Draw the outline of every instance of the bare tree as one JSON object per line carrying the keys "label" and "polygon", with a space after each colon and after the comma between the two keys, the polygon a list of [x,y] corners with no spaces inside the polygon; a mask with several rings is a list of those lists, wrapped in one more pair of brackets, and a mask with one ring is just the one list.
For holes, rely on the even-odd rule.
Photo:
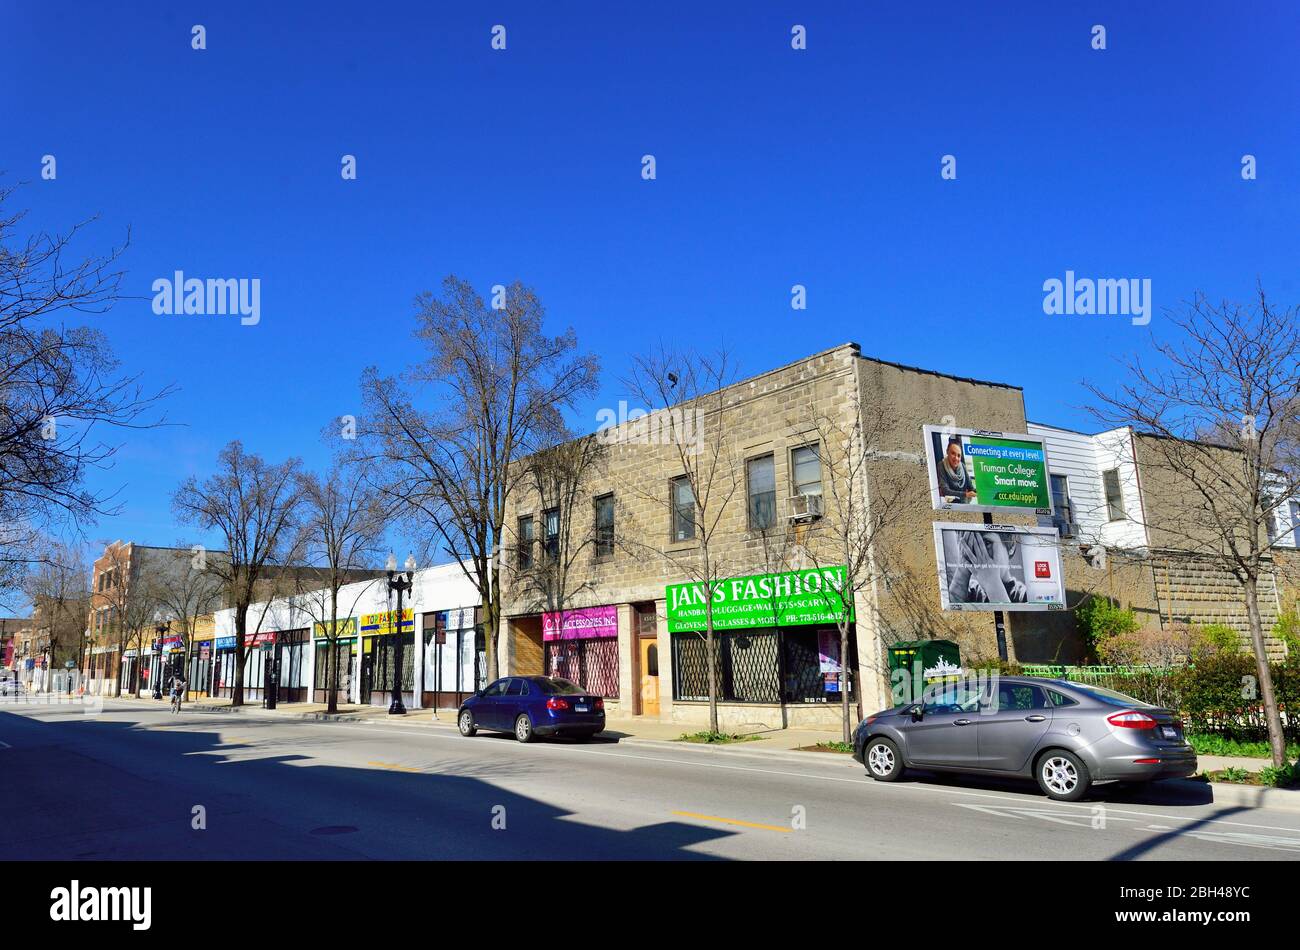
{"label": "bare tree", "polygon": [[222,592],[235,613],[235,679],[232,692],[232,706],[243,705],[244,668],[247,652],[245,640],[250,607],[270,566],[291,560],[298,551],[301,507],[300,464],[297,458],[273,465],[255,454],[246,453],[241,443],[233,440],[219,454],[217,472],[201,482],[192,476],[184,481],[173,495],[173,509],[179,520],[204,531],[215,532],[224,546],[220,556],[208,558],[208,568],[221,580]]}
{"label": "bare tree", "polygon": [[337,649],[340,638],[357,635],[357,630],[340,627],[340,618],[351,618],[357,602],[365,591],[364,587],[340,615],[340,591],[381,555],[381,543],[386,526],[386,516],[377,491],[369,485],[360,468],[339,463],[335,465],[323,479],[311,473],[304,474],[300,481],[303,500],[303,548],[307,564],[315,568],[309,584],[304,574],[298,574],[299,584],[294,603],[317,623],[327,642],[325,679],[329,712],[336,712],[339,681]]}
{"label": "bare tree", "polygon": [[426,292],[417,298],[418,337],[428,348],[427,358],[409,372],[405,383],[428,388],[431,406],[422,409],[404,384],[371,368],[362,377],[367,413],[360,430],[360,459],[377,466],[376,476],[384,496],[403,513],[414,537],[424,543],[425,561],[436,560],[439,549],[455,559],[479,593],[487,638],[489,679],[498,677],[497,641],[501,616],[501,593],[497,573],[507,499],[526,473],[517,463],[562,427],[562,414],[595,389],[599,366],[595,356],[580,354],[572,328],[555,337],[544,333],[544,308],[533,291],[517,282],[497,294],[489,308],[466,281],[450,276],[444,280],[442,298]]}
{"label": "bare tree", "polygon": [[[223,585],[220,576],[208,567],[209,553],[200,545],[183,544],[163,552],[161,558],[152,568],[157,572],[154,585],[159,609],[172,622],[178,625],[178,633],[182,640],[185,668],[188,672],[198,619],[217,610],[222,604]],[[194,689],[196,684],[190,684],[189,689]]]}
{"label": "bare tree", "polygon": [[[899,428],[895,412],[884,404],[863,405],[855,385],[846,407],[827,409],[812,400],[804,412],[790,420],[790,431],[814,449],[821,471],[820,517],[810,518],[799,540],[801,550],[819,569],[831,565],[844,568],[841,584],[823,583],[820,595],[836,616],[842,677],[840,692],[844,742],[851,742],[853,725],[849,701],[849,630],[859,596],[879,583],[883,578],[878,551],[887,532],[902,522],[907,512],[908,480],[889,476],[887,467],[873,466],[889,433]],[[874,645],[865,665],[876,674],[884,672],[883,656],[878,656]],[[865,622],[872,631],[880,629],[879,617],[855,618],[859,631]]]}
{"label": "bare tree", "polygon": [[[94,594],[99,604],[108,608],[107,624],[110,635],[118,646],[119,674],[113,686],[113,696],[120,696],[125,685],[133,696],[139,695],[144,660],[148,651],[145,646],[146,635],[153,632],[160,603],[155,579],[143,572],[141,558],[131,556],[132,547],[128,545],[112,545],[105,552],[106,565],[101,568],[101,574],[110,572],[111,583]],[[125,663],[128,650],[135,650],[135,658],[129,684],[125,684],[121,665]]]}
{"label": "bare tree", "polygon": [[34,617],[40,618],[44,634],[50,644],[51,665],[56,668],[67,659],[79,661],[84,649],[86,621],[89,609],[89,570],[81,547],[49,540],[39,558],[31,565],[23,583],[24,590],[34,609]]}
{"label": "bare tree", "polygon": [[58,325],[58,318],[69,313],[103,314],[119,299],[123,245],[101,255],[75,256],[71,246],[90,221],[80,223],[65,234],[37,233],[23,237],[18,232],[26,213],[5,208],[15,190],[0,186],[0,526],[0,576],[14,576],[4,566],[38,558],[41,535],[57,526],[77,529],[114,510],[111,495],[89,491],[82,486],[89,469],[108,465],[119,446],[104,440],[104,431],[145,428],[161,424],[155,405],[172,391],[172,386],[150,393],[137,375],[123,374],[101,330]]}
{"label": "bare tree", "polygon": [[1271,529],[1280,507],[1300,493],[1300,321],[1295,308],[1277,309],[1260,289],[1253,307],[1225,301],[1215,306],[1200,294],[1182,311],[1167,314],[1174,331],[1168,341],[1153,340],[1154,357],[1146,362],[1136,357],[1124,363],[1130,380],[1112,394],[1088,385],[1098,402],[1092,412],[1105,423],[1128,426],[1155,437],[1141,440],[1145,456],[1139,461],[1146,493],[1177,500],[1147,513],[1148,532],[1165,546],[1181,549],[1230,573],[1241,584],[1274,763],[1286,764],[1285,741],[1266,650],[1260,602],[1260,581],[1272,570]]}
{"label": "bare tree", "polygon": [[[640,539],[661,537],[660,532],[633,527],[624,532],[625,545],[661,556],[673,564],[700,592],[705,612],[705,641],[710,730],[718,733],[718,654],[714,629],[713,605],[715,594],[738,567],[723,556],[724,521],[731,513],[734,503],[745,503],[743,461],[729,429],[731,408],[725,391],[734,380],[733,360],[725,349],[708,355],[687,351],[674,351],[661,346],[647,355],[637,356],[624,383],[630,395],[650,411],[650,416],[631,424],[644,426],[648,439],[661,445],[682,470],[665,496],[660,485],[631,484],[635,493],[666,508],[675,533],[666,547]],[[675,543],[694,541],[687,549]]]}

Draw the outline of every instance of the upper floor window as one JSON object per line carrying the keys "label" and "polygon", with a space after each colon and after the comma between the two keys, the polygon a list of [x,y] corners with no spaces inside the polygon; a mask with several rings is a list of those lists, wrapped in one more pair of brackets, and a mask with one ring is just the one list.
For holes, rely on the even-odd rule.
{"label": "upper floor window", "polygon": [[1052,473],[1050,477],[1050,483],[1054,513],[1053,522],[1061,537],[1071,537],[1073,533],[1072,525],[1074,520],[1070,500],[1067,476]]}
{"label": "upper floor window", "polygon": [[672,541],[689,540],[695,538],[695,500],[689,478],[685,476],[679,476],[671,481],[672,525]]}
{"label": "upper floor window", "polygon": [[532,567],[533,561],[534,525],[533,516],[518,517],[516,557],[516,565],[519,570],[526,570]]}
{"label": "upper floor window", "polygon": [[1125,520],[1126,516],[1118,469],[1111,469],[1103,472],[1102,477],[1108,516],[1109,521]]}
{"label": "upper floor window", "polygon": [[543,550],[546,557],[554,559],[559,557],[560,509],[556,507],[543,511]]}
{"label": "upper floor window", "polygon": [[614,552],[615,526],[615,507],[613,494],[606,494],[595,498],[595,554],[597,558],[611,558]]}
{"label": "upper floor window", "polygon": [[776,488],[774,462],[774,456],[770,454],[747,461],[748,511],[748,523],[750,531],[764,531],[770,529],[775,522]]}
{"label": "upper floor window", "polygon": [[818,445],[796,447],[791,454],[793,490],[796,495],[822,495],[822,478]]}

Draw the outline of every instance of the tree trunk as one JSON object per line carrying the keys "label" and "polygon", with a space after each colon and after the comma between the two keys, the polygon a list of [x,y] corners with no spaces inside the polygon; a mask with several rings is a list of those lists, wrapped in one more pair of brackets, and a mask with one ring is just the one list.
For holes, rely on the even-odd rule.
{"label": "tree trunk", "polygon": [[248,604],[240,604],[236,606],[235,629],[235,664],[231,706],[238,707],[243,705],[244,666],[246,655],[245,635],[247,622]]}
{"label": "tree trunk", "polygon": [[714,635],[712,611],[712,584],[706,584],[706,660],[708,675],[709,712],[710,732],[719,733],[716,667],[714,659]]}
{"label": "tree trunk", "polygon": [[[852,730],[850,717],[849,684],[849,652],[848,647],[849,639],[847,619],[840,623],[840,688],[842,708],[843,728],[843,741],[849,744],[852,740]],[[848,617],[847,608],[843,616]]]}
{"label": "tree trunk", "polygon": [[1253,577],[1247,579],[1244,585],[1252,645],[1255,654],[1260,692],[1260,698],[1263,702],[1273,762],[1275,766],[1282,767],[1287,764],[1286,747],[1280,716],[1273,685],[1270,666],[1267,655],[1259,607],[1256,581]]}
{"label": "tree trunk", "polygon": [[498,634],[498,617],[491,598],[484,596],[482,603],[483,620],[487,663],[487,679],[489,683],[499,678],[500,674],[497,652]]}
{"label": "tree trunk", "polygon": [[337,695],[338,687],[338,639],[336,634],[335,638],[327,640],[326,663],[326,675],[324,679],[327,685],[327,712],[332,714],[338,711],[338,699]]}

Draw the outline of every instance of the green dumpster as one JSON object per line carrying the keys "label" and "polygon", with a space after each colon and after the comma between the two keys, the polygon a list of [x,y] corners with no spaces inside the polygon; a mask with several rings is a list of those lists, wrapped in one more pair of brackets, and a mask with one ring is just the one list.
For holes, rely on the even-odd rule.
{"label": "green dumpster", "polygon": [[917,640],[897,643],[887,648],[887,658],[895,706],[913,701],[930,684],[956,678],[961,672],[960,652],[956,642],[945,640]]}

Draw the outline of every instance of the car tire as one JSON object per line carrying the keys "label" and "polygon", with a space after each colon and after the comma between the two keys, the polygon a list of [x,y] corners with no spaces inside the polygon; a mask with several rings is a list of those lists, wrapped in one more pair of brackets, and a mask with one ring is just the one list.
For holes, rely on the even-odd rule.
{"label": "car tire", "polygon": [[472,711],[468,709],[463,709],[458,716],[458,728],[462,736],[468,737],[472,737],[477,734],[477,729],[474,723]]}
{"label": "car tire", "polygon": [[880,736],[868,740],[863,752],[863,760],[869,776],[875,780],[889,782],[896,781],[903,775],[904,767],[898,748],[892,740]]}
{"label": "car tire", "polygon": [[1087,767],[1080,758],[1068,751],[1058,749],[1049,751],[1040,756],[1035,765],[1035,775],[1040,789],[1051,800],[1070,802],[1079,800],[1086,794],[1092,783],[1091,777]]}
{"label": "car tire", "polygon": [[527,714],[521,714],[515,719],[514,730],[515,738],[522,743],[528,743],[533,741],[535,737],[535,733],[530,719]]}

